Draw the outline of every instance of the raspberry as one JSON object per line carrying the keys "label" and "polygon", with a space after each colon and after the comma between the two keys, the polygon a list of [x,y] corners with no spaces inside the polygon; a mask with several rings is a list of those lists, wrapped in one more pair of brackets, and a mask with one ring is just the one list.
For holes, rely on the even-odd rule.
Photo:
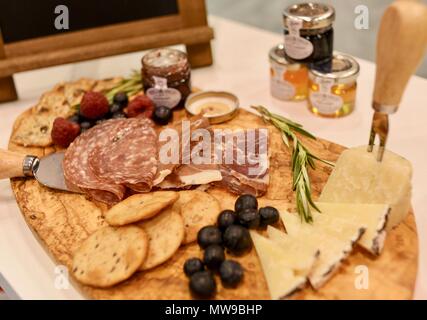
{"label": "raspberry", "polygon": [[135,98],[130,102],[129,103],[126,109],[126,110],[128,117],[135,117],[140,116],[148,118],[151,118],[152,115],[154,110],[154,105],[152,101],[146,96],[140,95]]}
{"label": "raspberry", "polygon": [[54,120],[51,135],[53,142],[57,145],[65,148],[69,146],[80,133],[80,127],[78,123],[72,122],[61,117],[59,117]]}
{"label": "raspberry", "polygon": [[98,92],[88,91],[84,95],[81,101],[80,106],[80,114],[84,117],[88,119],[96,120],[101,118],[108,113],[109,109],[109,105],[108,101],[104,95]]}

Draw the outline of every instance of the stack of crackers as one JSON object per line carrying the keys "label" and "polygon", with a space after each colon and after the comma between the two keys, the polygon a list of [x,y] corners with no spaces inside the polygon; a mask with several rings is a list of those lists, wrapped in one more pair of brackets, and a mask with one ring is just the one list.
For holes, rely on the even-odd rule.
{"label": "stack of crackers", "polygon": [[105,213],[105,220],[109,225],[101,228],[86,239],[81,246],[74,254],[72,272],[75,278],[81,283],[96,287],[109,287],[119,283],[129,278],[136,272],[155,268],[171,258],[178,250],[180,246],[196,241],[198,232],[203,226],[215,224],[220,211],[220,205],[214,197],[205,192],[198,190],[187,190],[178,192],[170,191],[160,191],[143,194],[136,194],[117,204]]}

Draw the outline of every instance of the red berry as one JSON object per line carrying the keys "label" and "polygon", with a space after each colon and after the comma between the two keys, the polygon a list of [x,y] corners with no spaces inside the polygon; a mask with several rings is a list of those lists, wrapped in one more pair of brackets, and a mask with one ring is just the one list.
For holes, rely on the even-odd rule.
{"label": "red berry", "polygon": [[130,102],[129,103],[126,109],[126,110],[128,117],[135,117],[140,116],[148,118],[151,118],[152,115],[154,110],[154,105],[152,101],[147,96],[141,95],[135,98]]}
{"label": "red berry", "polygon": [[78,123],[72,122],[61,117],[54,119],[51,135],[53,142],[57,145],[65,148],[69,146],[80,133],[80,127]]}
{"label": "red berry", "polygon": [[101,118],[109,112],[109,104],[107,98],[102,94],[98,92],[88,91],[84,95],[81,101],[80,106],[80,114],[89,119],[95,120]]}

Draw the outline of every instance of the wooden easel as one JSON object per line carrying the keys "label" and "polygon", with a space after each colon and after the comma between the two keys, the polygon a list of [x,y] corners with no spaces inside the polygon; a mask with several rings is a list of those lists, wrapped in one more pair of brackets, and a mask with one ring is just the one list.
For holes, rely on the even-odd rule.
{"label": "wooden easel", "polygon": [[178,14],[164,16],[137,21],[129,22],[54,35],[4,44],[0,33],[0,102],[12,101],[18,99],[13,79],[14,73],[52,66],[142,50],[178,44],[185,44],[192,67],[200,67],[212,64],[212,55],[210,41],[213,37],[213,29],[208,26],[207,21],[205,0],[177,0],[179,10]]}

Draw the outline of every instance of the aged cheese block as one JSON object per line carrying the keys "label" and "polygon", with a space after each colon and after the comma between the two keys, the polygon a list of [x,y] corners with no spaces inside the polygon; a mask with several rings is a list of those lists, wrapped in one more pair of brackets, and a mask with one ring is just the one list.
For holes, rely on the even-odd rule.
{"label": "aged cheese block", "polygon": [[271,299],[275,300],[288,298],[300,290],[305,286],[307,279],[305,276],[298,275],[290,266],[293,262],[291,257],[274,242],[260,235],[253,231],[251,231],[251,235],[264,275],[270,293]]}
{"label": "aged cheese block", "polygon": [[317,202],[316,205],[321,211],[321,213],[313,212],[314,219],[316,222],[324,216],[333,217],[339,219],[344,219],[356,225],[365,227],[366,230],[358,242],[359,245],[370,252],[375,255],[379,255],[383,248],[386,235],[386,225],[390,210],[390,206],[383,204],[365,204],[343,203],[333,203]]}
{"label": "aged cheese block", "polygon": [[[312,247],[313,250],[320,250],[319,258],[315,265],[314,269],[309,276],[309,280],[314,289],[318,289],[337,271],[343,260],[345,260],[351,252],[354,244],[362,235],[364,228],[353,228],[338,229],[332,232],[332,229],[325,229],[319,226],[320,224],[315,222],[312,224],[301,222],[300,218],[295,214],[281,212],[280,215],[282,221],[285,226],[287,234]],[[337,238],[338,233],[342,234]]]}
{"label": "aged cheese block", "polygon": [[376,160],[376,150],[370,154],[365,146],[349,149],[344,151],[339,158],[334,169],[322,191],[319,201],[324,202],[375,203],[388,204],[391,206],[391,210],[387,227],[388,230],[400,223],[406,216],[410,209],[411,187],[412,167],[409,161],[390,151],[385,152],[382,162]]}

